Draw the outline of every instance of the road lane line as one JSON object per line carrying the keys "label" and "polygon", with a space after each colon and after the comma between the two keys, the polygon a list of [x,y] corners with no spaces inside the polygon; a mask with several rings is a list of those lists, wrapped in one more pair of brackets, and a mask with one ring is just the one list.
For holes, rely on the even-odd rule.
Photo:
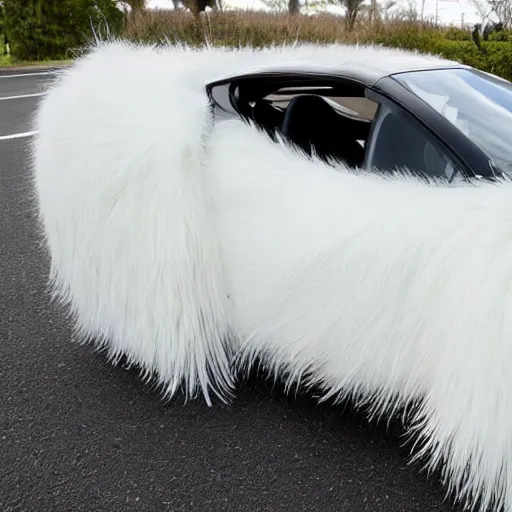
{"label": "road lane line", "polygon": [[29,131],[31,132],[26,132],[8,135],[2,136],[0,136],[0,141],[7,140],[11,140],[16,139],[29,137],[34,135],[38,132],[36,131]]}
{"label": "road lane line", "polygon": [[0,80],[6,78],[17,78],[35,76],[51,75],[55,73],[56,72],[52,72],[48,71],[46,72],[36,72],[30,73],[12,74],[0,75]]}
{"label": "road lane line", "polygon": [[5,97],[1,97],[0,95],[0,101],[9,100],[38,97],[42,96],[46,93],[31,93],[33,94],[19,95]]}

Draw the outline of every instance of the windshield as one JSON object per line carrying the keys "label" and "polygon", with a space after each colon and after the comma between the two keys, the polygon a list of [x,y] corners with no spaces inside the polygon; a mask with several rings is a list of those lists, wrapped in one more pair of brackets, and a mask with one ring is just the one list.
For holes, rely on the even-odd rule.
{"label": "windshield", "polygon": [[470,69],[444,69],[426,71],[410,72],[394,75],[394,78],[424,100],[464,133],[490,157],[508,175],[512,177],[512,83]]}

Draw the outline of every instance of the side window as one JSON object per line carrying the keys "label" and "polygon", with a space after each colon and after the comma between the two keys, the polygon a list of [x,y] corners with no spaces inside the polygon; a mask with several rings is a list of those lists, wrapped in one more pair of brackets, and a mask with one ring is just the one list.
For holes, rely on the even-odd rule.
{"label": "side window", "polygon": [[[284,114],[294,99],[300,96],[309,96],[313,95],[320,96],[330,107],[337,115],[345,119],[347,123],[351,121],[357,135],[359,144],[365,148],[370,130],[371,123],[377,112],[378,104],[364,96],[364,88],[361,87],[356,96],[353,91],[347,91],[346,95],[340,94],[340,89],[335,90],[333,87],[309,86],[311,87],[294,87],[282,88],[273,93],[266,96],[264,100],[268,102],[274,107],[280,109]],[[311,116],[311,120],[315,122],[315,116]]]}
{"label": "side window", "polygon": [[281,112],[278,124],[274,124],[278,133],[310,155],[314,152],[318,156],[328,161],[340,161],[352,167],[361,167],[365,161],[367,141],[370,133],[371,123],[378,105],[364,96],[364,87],[358,85],[348,85],[340,83],[334,86],[323,86],[319,83],[306,87],[282,87],[262,98],[267,105]]}
{"label": "side window", "polygon": [[448,180],[450,183],[463,170],[459,164],[433,135],[409,115],[397,107],[383,103],[375,120],[366,166],[381,171],[408,171],[416,174]]}
{"label": "side window", "polygon": [[275,106],[285,109],[295,97],[302,95],[309,95],[314,94],[321,95],[337,111],[356,119],[363,121],[370,121],[374,118],[378,104],[364,96],[364,90],[361,86],[358,96],[354,95],[352,90],[345,95],[340,95],[340,91],[328,86],[321,86],[313,87],[294,87],[282,88],[264,98]]}

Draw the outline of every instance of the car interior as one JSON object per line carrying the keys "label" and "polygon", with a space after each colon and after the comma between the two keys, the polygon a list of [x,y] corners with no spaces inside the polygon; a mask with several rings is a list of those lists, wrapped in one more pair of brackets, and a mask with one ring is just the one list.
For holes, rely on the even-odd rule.
{"label": "car interior", "polygon": [[346,162],[350,166],[359,166],[363,164],[366,151],[358,140],[368,134],[362,133],[368,124],[353,120],[339,113],[320,96],[312,95],[298,95],[291,100],[286,109],[280,129],[282,135],[310,155],[314,149],[315,153],[322,158],[332,158]]}
{"label": "car interior", "polygon": [[302,84],[275,84],[267,86],[250,82],[245,86],[236,86],[234,93],[234,100],[240,114],[264,130],[276,141],[276,133],[309,155],[315,155],[326,161],[341,161],[352,167],[363,167],[365,159],[365,144],[370,135],[371,123],[377,105],[364,97],[364,88],[338,84],[313,84],[309,87]]}
{"label": "car interior", "polygon": [[[310,156],[315,155],[328,163],[342,162],[353,168],[377,169],[381,172],[392,173],[407,171],[422,177],[433,177],[451,180],[455,174],[455,167],[439,145],[424,130],[398,112],[392,111],[366,97],[364,86],[348,81],[301,77],[289,78],[252,78],[232,83],[230,89],[230,101],[242,117],[252,122],[277,142],[277,134]],[[379,133],[378,137],[373,139],[372,132]]]}

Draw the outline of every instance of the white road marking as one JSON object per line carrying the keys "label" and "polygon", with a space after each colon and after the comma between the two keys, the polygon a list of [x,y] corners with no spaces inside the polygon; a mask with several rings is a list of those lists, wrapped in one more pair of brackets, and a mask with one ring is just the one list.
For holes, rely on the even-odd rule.
{"label": "white road marking", "polygon": [[31,93],[33,94],[19,95],[4,97],[0,97],[0,101],[7,100],[11,100],[27,98],[39,97],[44,95],[46,93]]}
{"label": "white road marking", "polygon": [[11,78],[17,78],[35,76],[37,76],[50,75],[54,73],[47,71],[45,72],[38,72],[26,73],[16,74],[4,75],[0,75],[0,79]]}
{"label": "white road marking", "polygon": [[32,131],[28,132],[20,133],[10,135],[0,136],[0,141],[5,140],[11,140],[16,139],[29,137],[34,135],[38,132],[36,131]]}

